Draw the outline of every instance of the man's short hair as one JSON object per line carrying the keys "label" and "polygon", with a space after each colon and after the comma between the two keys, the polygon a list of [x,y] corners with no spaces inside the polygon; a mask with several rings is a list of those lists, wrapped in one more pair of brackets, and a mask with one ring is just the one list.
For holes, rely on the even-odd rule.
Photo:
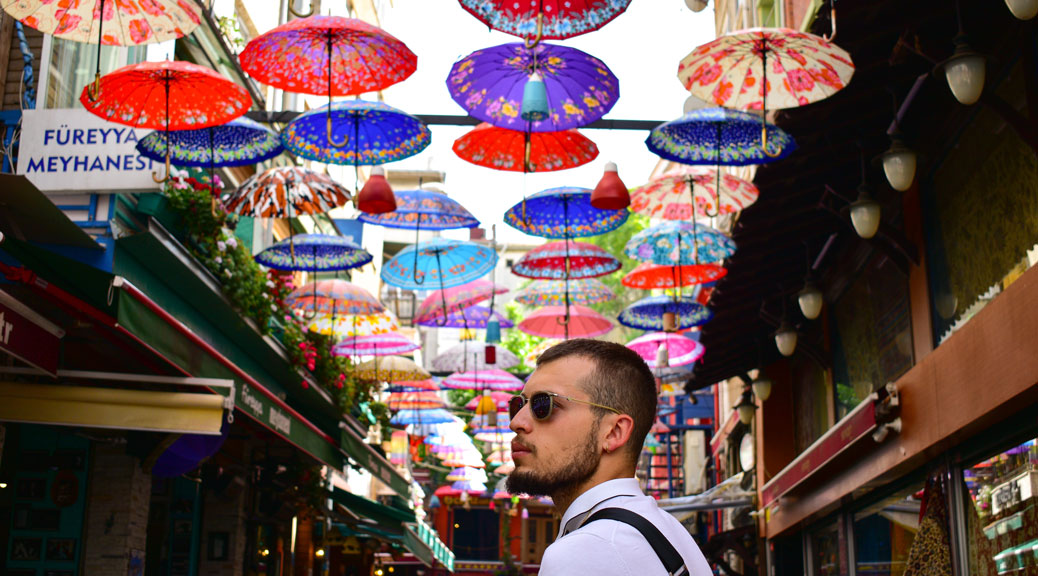
{"label": "man's short hair", "polygon": [[646,437],[656,418],[657,402],[655,379],[646,362],[634,351],[622,345],[610,342],[587,339],[572,339],[560,343],[548,349],[537,360],[537,365],[541,366],[571,356],[588,359],[595,364],[595,370],[579,383],[589,397],[590,401],[614,408],[632,417],[634,423],[631,438],[626,445],[629,454],[636,463]]}

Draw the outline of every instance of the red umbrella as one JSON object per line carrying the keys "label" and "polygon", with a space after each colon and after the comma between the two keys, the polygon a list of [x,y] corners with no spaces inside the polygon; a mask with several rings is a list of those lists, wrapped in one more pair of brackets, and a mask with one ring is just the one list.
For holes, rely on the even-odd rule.
{"label": "red umbrella", "polygon": [[567,240],[550,242],[529,251],[513,266],[512,273],[522,277],[536,279],[577,279],[598,277],[609,274],[621,268],[619,260],[600,247],[589,243]]}
{"label": "red umbrella", "polygon": [[460,286],[432,292],[420,305],[414,320],[415,324],[440,320],[455,312],[460,312],[474,305],[489,299],[496,294],[504,294],[509,291],[506,287],[494,284],[490,281],[479,279]]}
{"label": "red umbrella", "polygon": [[625,11],[631,0],[613,0],[606,2],[599,0],[541,0],[537,2],[520,2],[513,0],[460,0],[461,6],[489,27],[536,42],[542,39],[565,39],[597,30]]}
{"label": "red umbrella", "polygon": [[154,180],[161,183],[168,178],[170,159],[169,131],[205,128],[224,124],[244,114],[252,104],[251,98],[245,89],[208,68],[182,61],[165,61],[161,62],[145,62],[120,68],[100,78],[95,98],[91,97],[90,86],[84,87],[80,101],[88,111],[108,121],[135,127],[167,131],[166,178]]}
{"label": "red umbrella", "polygon": [[595,159],[599,153],[596,144],[575,129],[552,132],[522,132],[493,126],[487,123],[483,123],[455,141],[452,149],[460,158],[476,165],[503,171],[545,172],[569,169],[583,165]]}
{"label": "red umbrella", "polygon": [[622,284],[627,287],[646,290],[687,286],[692,286],[716,281],[724,277],[727,273],[726,268],[713,264],[708,264],[673,266],[657,265],[650,263],[642,263],[623,277]]}
{"label": "red umbrella", "polygon": [[547,306],[536,311],[519,323],[519,329],[525,333],[544,338],[593,338],[609,332],[613,327],[613,322],[591,309],[580,305],[571,305],[568,310],[563,306]]}

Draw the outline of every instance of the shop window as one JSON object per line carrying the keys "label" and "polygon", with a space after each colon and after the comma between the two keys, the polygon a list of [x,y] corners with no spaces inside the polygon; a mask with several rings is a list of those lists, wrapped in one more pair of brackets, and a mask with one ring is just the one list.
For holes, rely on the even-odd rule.
{"label": "shop window", "polygon": [[487,508],[473,508],[469,510],[458,508],[453,510],[453,520],[454,524],[452,546],[457,558],[465,560],[499,560],[499,542],[500,538],[499,519],[498,513]]}
{"label": "shop window", "polygon": [[[938,168],[923,194],[934,341],[939,345],[1029,268],[1038,263],[1038,196],[1034,192],[1038,185],[1038,163],[1033,152],[997,114],[985,107],[977,107],[977,113]],[[1022,110],[1025,99],[1025,72],[1018,63],[1011,74],[993,91],[1004,100]]]}
{"label": "shop window", "polygon": [[966,530],[969,573],[976,575],[1015,574],[1038,574],[1038,480],[1038,443],[1033,439],[991,457],[963,470],[962,478],[972,504],[966,506]]}
{"label": "shop window", "polygon": [[896,380],[913,365],[913,346],[907,277],[886,255],[874,253],[833,306],[831,317],[831,334],[833,365],[833,386],[837,422],[841,419],[876,389]]}
{"label": "shop window", "polygon": [[526,521],[527,525],[526,557],[524,561],[530,563],[539,563],[546,548],[554,541],[558,527],[558,523],[552,517],[538,516],[531,515]]}
{"label": "shop window", "polygon": [[[82,108],[79,98],[85,85],[93,82],[97,62],[98,48],[96,44],[77,42],[52,37],[47,80],[46,108]],[[148,51],[147,46],[124,47],[104,46],[101,50],[101,75],[126,65],[145,61]]]}
{"label": "shop window", "polygon": [[840,538],[838,523],[834,522],[809,535],[810,543],[811,576],[832,576],[841,575]]}
{"label": "shop window", "polygon": [[855,514],[853,518],[854,552],[854,561],[857,574],[868,574],[898,576],[905,574],[913,544],[920,529],[920,513],[924,489],[923,485],[916,485],[896,493]]}

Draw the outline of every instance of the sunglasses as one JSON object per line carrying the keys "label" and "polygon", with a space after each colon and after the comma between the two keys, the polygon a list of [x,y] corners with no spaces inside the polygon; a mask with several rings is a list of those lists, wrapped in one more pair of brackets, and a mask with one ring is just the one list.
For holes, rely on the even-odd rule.
{"label": "sunglasses", "polygon": [[529,400],[522,396],[513,396],[508,403],[510,419],[514,419],[521,409],[528,404],[534,417],[538,420],[544,421],[550,417],[556,402],[555,398],[560,398],[574,402],[588,405],[610,411],[618,414],[622,414],[619,410],[603,405],[550,392],[537,392],[531,396]]}

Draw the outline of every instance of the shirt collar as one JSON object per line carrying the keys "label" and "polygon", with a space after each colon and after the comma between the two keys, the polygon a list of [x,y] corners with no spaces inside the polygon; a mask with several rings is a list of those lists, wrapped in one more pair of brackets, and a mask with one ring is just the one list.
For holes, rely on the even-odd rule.
{"label": "shirt collar", "polygon": [[[638,496],[643,494],[635,477],[614,479],[603,482],[589,489],[576,498],[565,512],[559,526],[565,527],[571,519],[590,510],[603,501],[616,496]],[[560,536],[562,531],[560,527]]]}

